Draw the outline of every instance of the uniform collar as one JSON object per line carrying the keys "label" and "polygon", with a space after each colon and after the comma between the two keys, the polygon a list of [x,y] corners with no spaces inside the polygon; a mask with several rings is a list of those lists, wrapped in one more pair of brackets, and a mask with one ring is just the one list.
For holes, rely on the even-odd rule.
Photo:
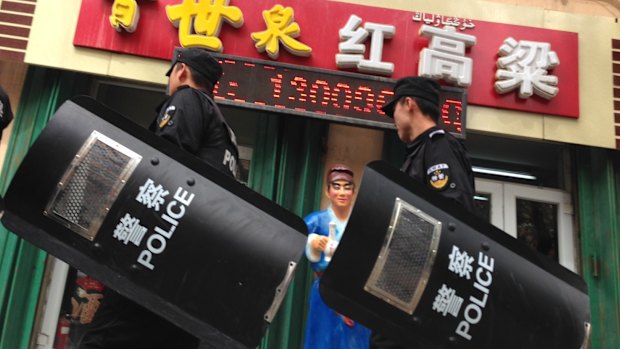
{"label": "uniform collar", "polygon": [[409,154],[411,153],[423,143],[424,143],[436,135],[441,134],[445,134],[445,131],[437,126],[433,126],[425,131],[419,135],[413,141],[413,142],[407,145],[407,153]]}
{"label": "uniform collar", "polygon": [[184,89],[194,89],[194,90],[202,92],[206,94],[211,97],[212,97],[213,94],[212,91],[210,91],[199,89],[194,88],[188,85],[182,85],[177,88],[177,92]]}

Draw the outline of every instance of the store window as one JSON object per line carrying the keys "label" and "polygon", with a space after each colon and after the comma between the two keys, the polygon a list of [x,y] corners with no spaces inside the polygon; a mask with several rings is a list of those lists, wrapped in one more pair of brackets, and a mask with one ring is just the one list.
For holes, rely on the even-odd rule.
{"label": "store window", "polygon": [[570,175],[565,169],[570,168],[569,150],[565,144],[542,142],[470,133],[465,143],[470,151],[476,179],[476,214],[538,252],[574,271],[576,267],[573,227],[572,199],[569,191]]}
{"label": "store window", "polygon": [[531,248],[552,259],[558,262],[558,220],[559,204],[555,203],[543,202],[522,198],[516,198],[516,213],[517,239],[523,242]]}
{"label": "store window", "polygon": [[476,186],[478,207],[484,207],[488,212],[488,221],[508,234],[521,241],[526,245],[571,270],[576,271],[575,248],[573,229],[573,214],[570,194],[561,190],[476,178]]}

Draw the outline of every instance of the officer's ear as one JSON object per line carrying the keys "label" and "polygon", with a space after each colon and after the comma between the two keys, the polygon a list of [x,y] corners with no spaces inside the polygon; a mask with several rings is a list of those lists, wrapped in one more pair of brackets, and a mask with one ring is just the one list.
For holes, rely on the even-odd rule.
{"label": "officer's ear", "polygon": [[403,104],[407,111],[412,112],[419,108],[414,98],[407,96],[405,97],[403,97]]}
{"label": "officer's ear", "polygon": [[185,63],[179,62],[177,62],[173,68],[172,73],[171,71],[171,76],[174,75],[177,80],[178,81],[182,83],[187,79],[188,75],[188,67]]}

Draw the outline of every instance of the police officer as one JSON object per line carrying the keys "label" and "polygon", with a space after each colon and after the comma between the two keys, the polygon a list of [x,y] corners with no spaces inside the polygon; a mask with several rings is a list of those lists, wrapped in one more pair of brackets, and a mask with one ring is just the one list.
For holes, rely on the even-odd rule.
{"label": "police officer", "polygon": [[[393,118],[399,137],[407,146],[407,156],[401,170],[441,195],[458,202],[470,212],[474,212],[474,204],[473,197],[475,192],[473,171],[464,146],[453,136],[437,126],[440,117],[439,100],[439,85],[433,80],[421,77],[405,77],[397,81],[394,88],[394,97],[381,108],[388,116]],[[394,349],[403,348],[381,334],[373,331],[370,340],[370,349]],[[424,349],[420,346],[414,349]]]}
{"label": "police officer", "polygon": [[[235,136],[225,121],[219,109],[213,100],[212,91],[222,74],[222,69],[218,61],[205,50],[197,48],[175,50],[172,65],[166,75],[169,76],[168,91],[170,95],[159,108],[157,117],[150,126],[151,131],[195,155],[218,170],[235,178],[237,177],[238,153]],[[195,337],[134,302],[105,287],[100,304],[90,323],[83,329],[76,340],[79,349],[129,348],[144,349],[162,349],[177,348],[181,349],[210,348],[209,343],[202,343]]]}
{"label": "police officer", "polygon": [[159,108],[157,117],[150,126],[150,130],[198,157],[219,170],[237,178],[238,152],[235,135],[224,119],[218,107],[214,102],[212,92],[215,85],[222,75],[222,68],[218,61],[205,50],[198,48],[184,48],[175,50],[172,64],[166,75],[169,77],[168,88],[169,97]]}
{"label": "police officer", "polygon": [[433,190],[438,192],[443,196],[457,201],[472,213],[474,209],[474,177],[469,158],[462,143],[453,136],[437,126],[440,117],[439,104],[439,85],[433,80],[421,77],[408,77],[398,80],[395,86],[393,99],[381,108],[389,116],[393,118],[399,137],[407,146],[407,156],[401,170]]}

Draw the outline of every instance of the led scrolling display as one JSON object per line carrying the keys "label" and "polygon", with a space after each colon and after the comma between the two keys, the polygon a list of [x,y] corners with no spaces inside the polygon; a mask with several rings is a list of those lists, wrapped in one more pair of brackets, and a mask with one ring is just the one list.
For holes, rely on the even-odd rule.
{"label": "led scrolling display", "polygon": [[[393,122],[379,108],[391,98],[394,80],[358,74],[315,69],[280,63],[270,62],[223,55],[218,56],[225,72],[213,92],[218,103],[279,112],[284,112],[342,123],[371,127],[394,129]],[[463,126],[465,122],[466,96],[465,90],[451,87],[442,87],[440,98],[443,127],[448,131],[460,137],[464,137]]]}

